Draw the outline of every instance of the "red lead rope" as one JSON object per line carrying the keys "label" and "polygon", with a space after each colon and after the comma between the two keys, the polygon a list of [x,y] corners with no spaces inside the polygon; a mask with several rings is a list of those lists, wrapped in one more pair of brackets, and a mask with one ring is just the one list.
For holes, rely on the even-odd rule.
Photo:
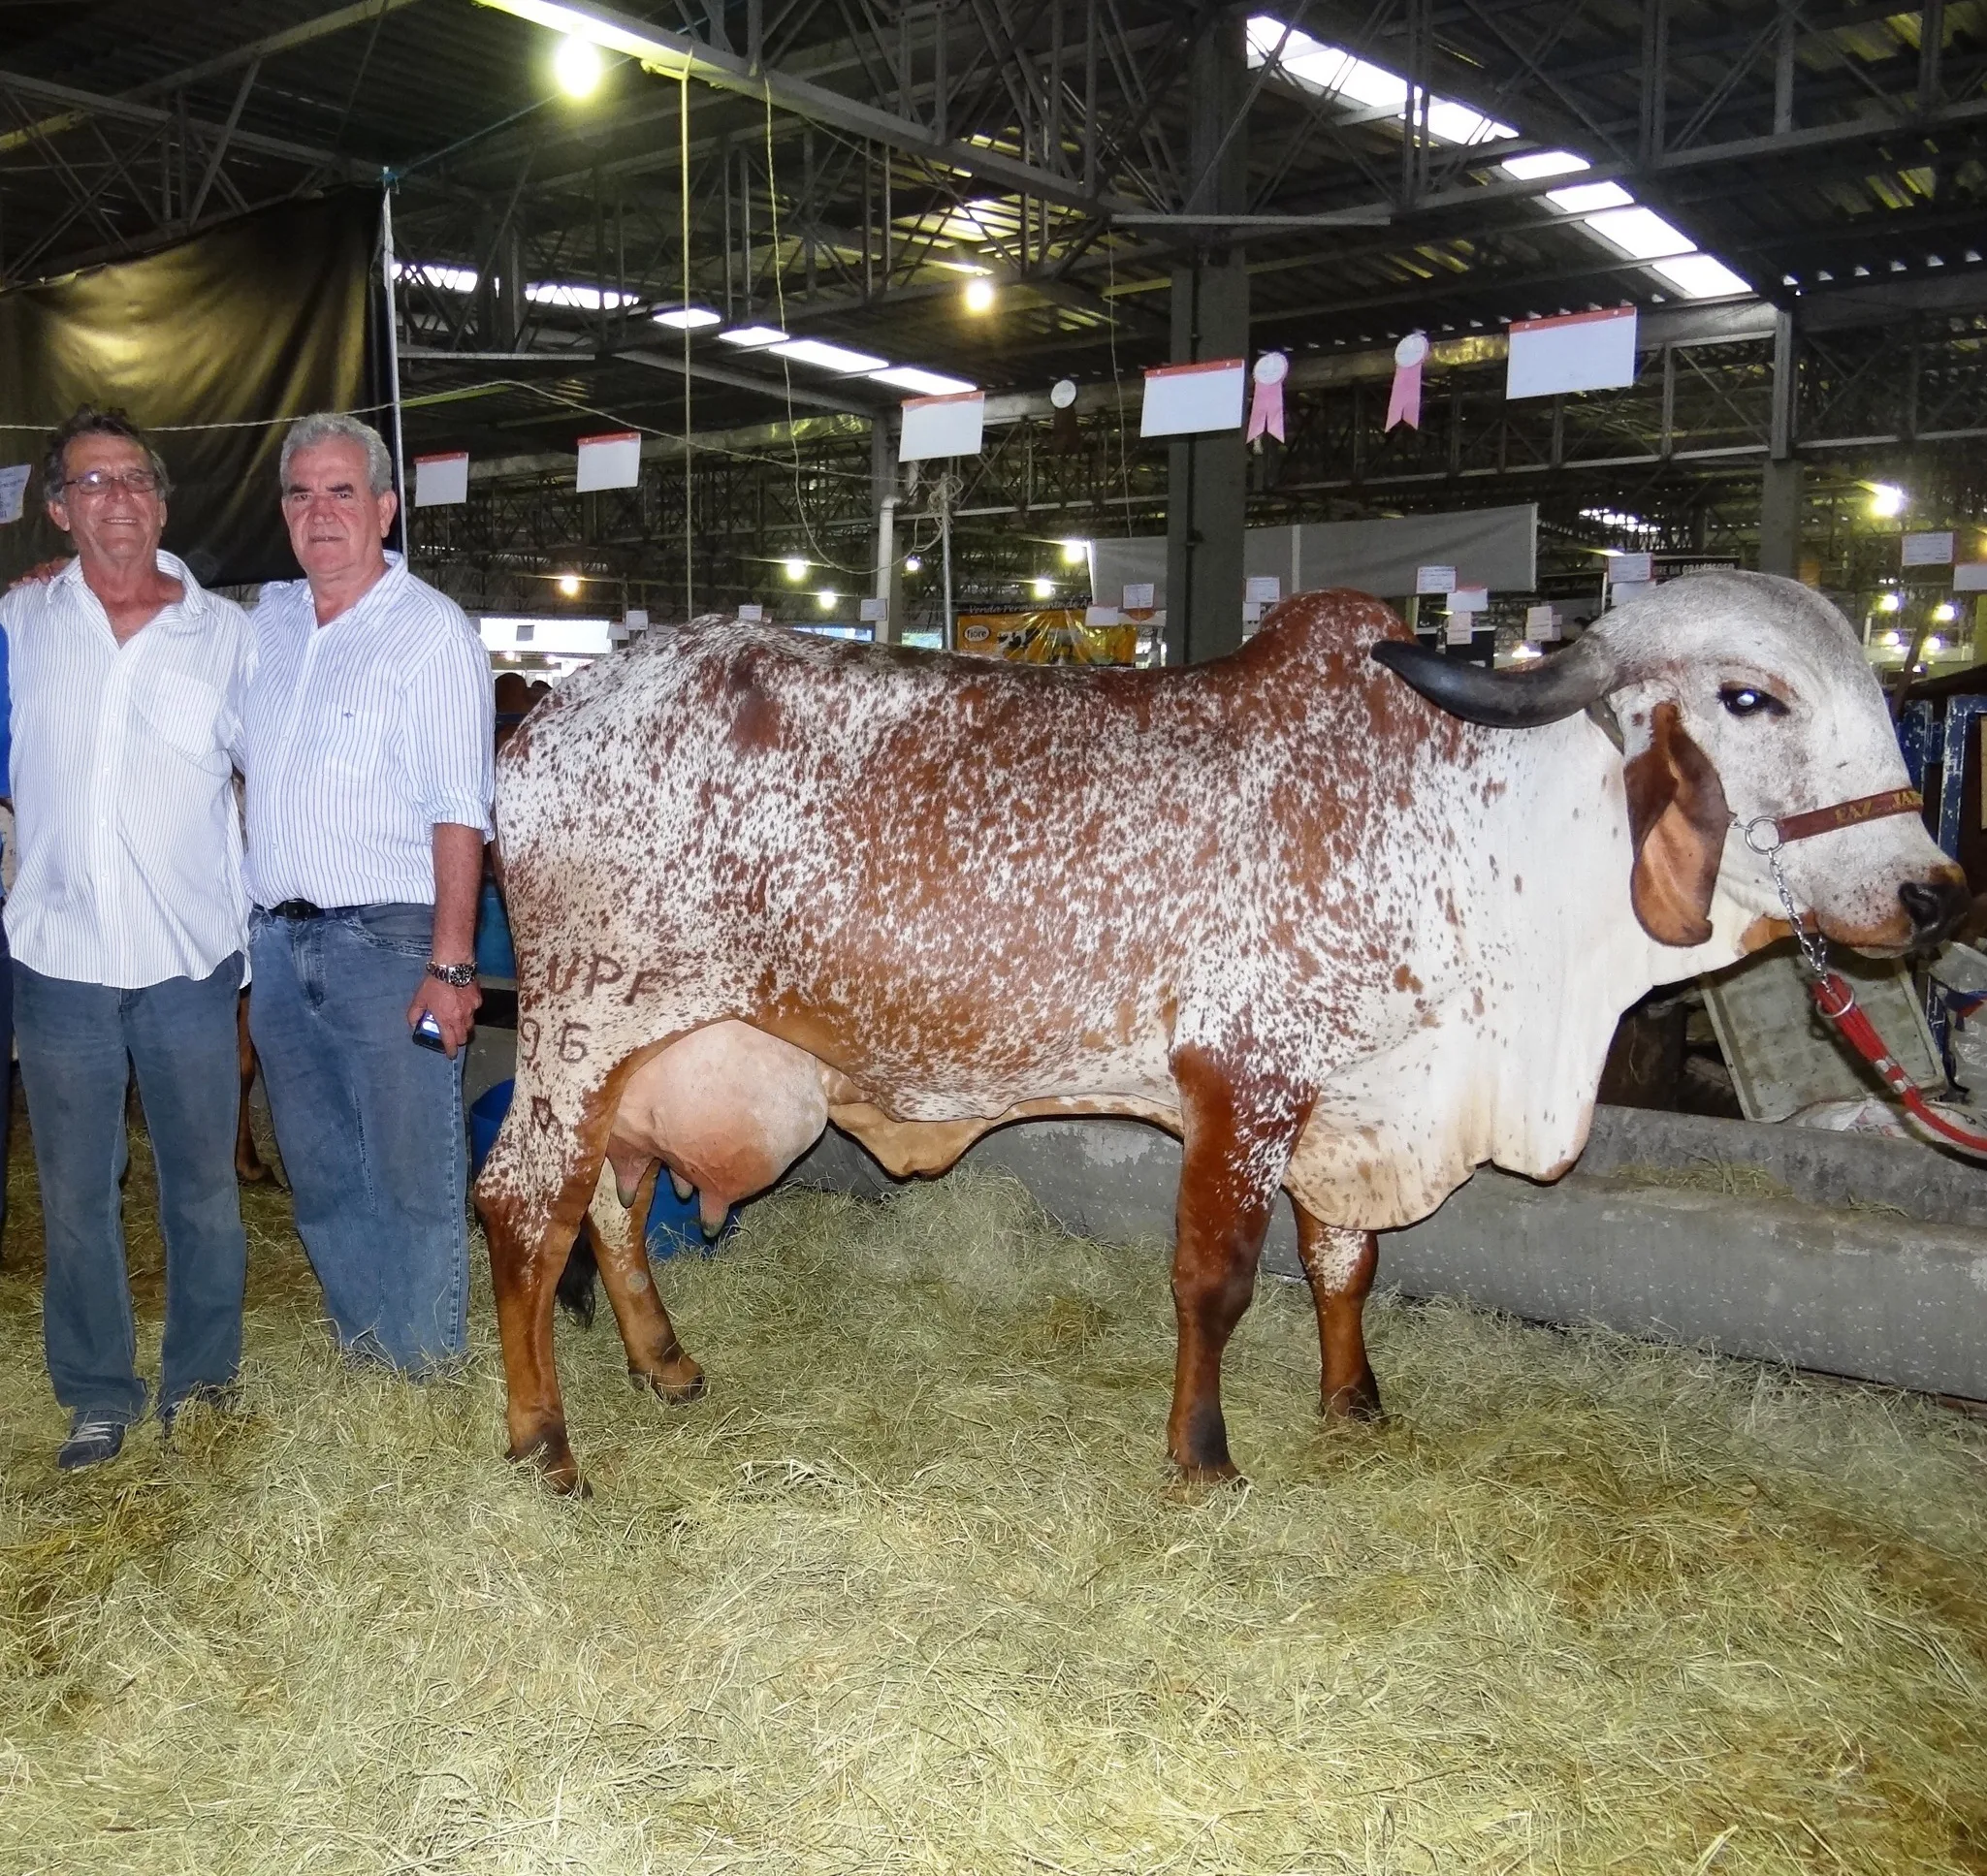
{"label": "red lead rope", "polygon": [[1867,1013],[1856,1002],[1848,982],[1839,973],[1829,970],[1815,977],[1811,986],[1816,1008],[1876,1072],[1919,1124],[1949,1143],[1971,1153],[1987,1157],[1987,1135],[1952,1122],[1935,1109],[1902,1065],[1890,1053]]}

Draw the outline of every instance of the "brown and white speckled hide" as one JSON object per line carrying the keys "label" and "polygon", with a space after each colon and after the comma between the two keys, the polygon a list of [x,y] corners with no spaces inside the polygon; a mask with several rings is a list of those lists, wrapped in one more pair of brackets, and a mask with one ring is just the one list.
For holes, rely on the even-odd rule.
{"label": "brown and white speckled hide", "polygon": [[[1426,1216],[1483,1161],[1553,1177],[1580,1151],[1614,1022],[1651,983],[1724,964],[1774,902],[1757,860],[1730,855],[1705,944],[1658,945],[1630,912],[1631,843],[1621,755],[1586,716],[1522,732],[1480,729],[1439,713],[1366,657],[1371,642],[1405,631],[1378,601],[1335,591],[1287,601],[1235,656],[1180,672],[1050,670],[826,642],[768,626],[715,620],[651,638],[572,680],[516,737],[499,764],[498,837],[519,960],[520,1049],[514,1105],[477,1189],[489,1231],[509,1383],[511,1450],[574,1482],[549,1338],[554,1281],[610,1150],[622,1197],[654,1157],[702,1190],[707,1217],[773,1180],[832,1117],[897,1171],[937,1171],[990,1125],[1028,1113],[1128,1112],[1178,1131],[1185,1148],[1173,1286],[1181,1340],[1168,1445],[1191,1474],[1232,1472],[1218,1400],[1221,1350],[1249,1299],[1263,1233],[1279,1188],[1293,1194],[1319,1312],[1327,1409],[1376,1410],[1358,1317],[1373,1267],[1371,1231]],[[677,1347],[651,1287],[628,1344],[630,1363],[666,1394],[684,1383],[641,1351]],[[1618,698],[1633,758],[1676,681]],[[1686,699],[1691,733],[1711,747],[1720,725]]]}

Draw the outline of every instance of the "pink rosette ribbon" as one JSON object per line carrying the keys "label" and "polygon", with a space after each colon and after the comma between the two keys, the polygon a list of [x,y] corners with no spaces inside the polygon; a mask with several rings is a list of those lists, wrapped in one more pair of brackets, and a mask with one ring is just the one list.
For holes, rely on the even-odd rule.
{"label": "pink rosette ribbon", "polygon": [[1254,390],[1245,441],[1252,443],[1266,432],[1281,442],[1285,440],[1283,385],[1289,370],[1289,361],[1286,355],[1270,352],[1258,357],[1253,369]]}
{"label": "pink rosette ribbon", "polygon": [[1402,338],[1394,349],[1395,367],[1384,429],[1389,429],[1403,422],[1418,429],[1420,426],[1423,367],[1429,355],[1430,345],[1425,334],[1416,332]]}

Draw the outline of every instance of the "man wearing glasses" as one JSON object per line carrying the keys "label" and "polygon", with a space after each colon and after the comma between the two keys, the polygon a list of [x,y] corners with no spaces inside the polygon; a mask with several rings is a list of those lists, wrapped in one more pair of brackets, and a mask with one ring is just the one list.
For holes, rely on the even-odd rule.
{"label": "man wearing glasses", "polygon": [[478,1002],[472,943],[493,782],[493,687],[487,654],[461,609],[382,547],[396,513],[391,458],[373,429],[346,415],[303,418],[285,435],[280,467],[282,508],[303,582],[266,587],[254,617],[258,660],[242,710],[253,971],[250,1021],[302,1235],[342,1350],[417,1376],[456,1359],[465,1348],[467,1280],[463,1052]]}
{"label": "man wearing glasses", "polygon": [[171,488],[161,459],[123,413],[83,407],[51,436],[42,473],[48,515],[73,539],[78,556],[50,581],[21,585],[0,599],[8,654],[18,874],[5,906],[18,1050],[40,1178],[46,1240],[45,1350],[54,1392],[73,1417],[56,1464],[69,1471],[113,1459],[147,1399],[135,1368],[134,1324],[120,1220],[127,1084],[134,1068],[156,1166],[166,1259],[166,1307],[157,1411],[164,1428],[188,1401],[227,1390],[240,1363],[245,1251],[233,1160],[240,1088],[235,1007],[243,973],[245,913],[232,756],[253,640],[240,608],[202,589],[183,562],[159,549]]}

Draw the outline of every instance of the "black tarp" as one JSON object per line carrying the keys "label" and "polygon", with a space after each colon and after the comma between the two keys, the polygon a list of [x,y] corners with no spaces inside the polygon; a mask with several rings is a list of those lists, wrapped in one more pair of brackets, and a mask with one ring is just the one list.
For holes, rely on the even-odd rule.
{"label": "black tarp", "polygon": [[[0,464],[41,461],[47,434],[81,402],[122,406],[153,434],[176,484],[163,541],[207,584],[229,585],[298,576],[279,514],[276,463],[285,420],[322,409],[354,410],[378,402],[369,342],[380,204],[371,191],[344,191],[262,210],[147,256],[0,295]],[[0,586],[21,568],[67,548],[46,516],[38,465],[21,523],[0,526]],[[384,412],[369,415],[392,439]]]}

